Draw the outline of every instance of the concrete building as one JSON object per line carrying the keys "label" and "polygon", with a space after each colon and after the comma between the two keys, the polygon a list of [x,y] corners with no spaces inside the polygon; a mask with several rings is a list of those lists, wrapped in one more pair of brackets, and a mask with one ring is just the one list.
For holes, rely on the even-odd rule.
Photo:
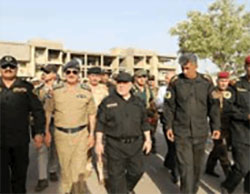
{"label": "concrete building", "polygon": [[126,71],[132,74],[138,69],[146,69],[150,74],[155,75],[158,82],[163,81],[165,73],[168,71],[176,71],[175,61],[177,56],[160,55],[152,51],[146,50],[142,50],[131,48],[126,49],[116,48],[111,49],[109,53],[99,53],[83,51],[78,51],[68,50],[64,48],[62,43],[58,42],[36,39],[31,39],[27,43],[5,42],[0,42],[0,57],[7,55],[12,55],[18,60],[19,66],[19,70],[18,75],[22,77],[40,77],[40,68],[46,64],[56,65],[58,68],[58,73],[62,76],[62,69],[63,65],[72,59],[77,58],[81,65],[81,75],[83,78],[87,76],[87,71],[90,67],[99,66],[103,69],[105,69],[110,72],[110,74],[118,73],[120,71]]}

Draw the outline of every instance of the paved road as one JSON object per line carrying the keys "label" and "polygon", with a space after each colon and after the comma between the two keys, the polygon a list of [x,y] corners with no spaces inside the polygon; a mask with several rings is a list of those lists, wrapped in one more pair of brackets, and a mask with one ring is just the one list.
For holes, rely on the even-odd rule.
{"label": "paved road", "polygon": [[[138,194],[164,194],[179,193],[178,183],[177,186],[171,182],[169,174],[167,170],[163,165],[163,161],[167,148],[163,135],[159,126],[159,129],[156,134],[158,154],[154,155],[152,154],[149,156],[145,157],[146,165],[146,172],[136,187],[134,191]],[[201,184],[200,188],[198,192],[200,194],[220,194],[219,184],[223,181],[224,177],[221,167],[217,164],[216,171],[221,175],[220,178],[215,178],[205,175],[202,176]],[[29,194],[35,193],[34,190],[37,180],[37,173],[36,152],[31,144],[30,155],[30,164],[28,174],[27,188]],[[107,193],[103,186],[99,185],[98,183],[96,174],[93,172],[86,182],[92,194],[105,194]],[[58,194],[62,192],[60,192],[59,183],[50,183],[48,188],[40,194]],[[235,193],[243,193],[241,184]],[[209,140],[208,142],[206,152],[208,152],[211,148],[211,144]]]}

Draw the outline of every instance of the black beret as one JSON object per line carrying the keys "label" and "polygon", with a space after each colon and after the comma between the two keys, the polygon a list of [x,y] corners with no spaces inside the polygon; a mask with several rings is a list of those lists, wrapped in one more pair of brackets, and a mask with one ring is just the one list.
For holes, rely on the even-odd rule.
{"label": "black beret", "polygon": [[54,65],[47,65],[43,67],[42,66],[41,71],[42,71],[46,73],[52,73],[50,72],[57,73],[57,67]]}
{"label": "black beret", "polygon": [[118,74],[116,78],[116,81],[119,82],[131,82],[132,81],[132,77],[129,73],[123,72],[122,72]]}
{"label": "black beret", "polygon": [[9,65],[15,66],[16,67],[18,63],[17,62],[17,61],[14,57],[10,56],[5,56],[1,58],[0,62],[0,66]]}
{"label": "black beret", "polygon": [[179,59],[179,63],[181,66],[185,66],[188,62],[190,62],[194,64],[197,64],[197,56],[195,54],[191,53],[185,53],[181,55]]}
{"label": "black beret", "polygon": [[101,68],[99,67],[91,67],[90,70],[89,68],[87,73],[90,74],[101,74],[102,72]]}
{"label": "black beret", "polygon": [[80,67],[79,62],[75,59],[73,59],[67,63],[66,64],[63,69],[64,73],[68,68],[78,69],[76,70],[80,71]]}

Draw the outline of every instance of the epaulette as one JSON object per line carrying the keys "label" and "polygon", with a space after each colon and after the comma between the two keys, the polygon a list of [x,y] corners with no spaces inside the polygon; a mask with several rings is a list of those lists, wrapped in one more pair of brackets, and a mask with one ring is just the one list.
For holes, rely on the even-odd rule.
{"label": "epaulette", "polygon": [[81,88],[90,92],[91,92],[91,90],[90,86],[86,85],[88,84],[82,83],[80,85]]}
{"label": "epaulette", "polygon": [[53,90],[56,90],[64,87],[64,82],[60,82],[58,83],[53,86]]}
{"label": "epaulette", "polygon": [[213,81],[210,75],[206,74],[201,74],[202,78],[206,80],[211,83],[213,83]]}
{"label": "epaulette", "polygon": [[179,76],[180,75],[174,75],[171,79],[170,81],[170,85],[174,85],[177,80],[178,80]]}

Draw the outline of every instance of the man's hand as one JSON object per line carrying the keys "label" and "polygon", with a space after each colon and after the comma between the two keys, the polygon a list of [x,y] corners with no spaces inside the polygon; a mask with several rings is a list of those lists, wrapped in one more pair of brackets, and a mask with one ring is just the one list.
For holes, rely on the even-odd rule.
{"label": "man's hand", "polygon": [[172,129],[168,129],[166,133],[168,139],[172,142],[174,142],[174,134]]}
{"label": "man's hand", "polygon": [[89,134],[88,139],[88,148],[92,148],[93,147],[95,142],[94,137],[94,135],[93,134]]}
{"label": "man's hand", "polygon": [[214,130],[212,134],[212,139],[218,140],[219,139],[221,134],[219,130]]}
{"label": "man's hand", "polygon": [[143,147],[143,151],[146,155],[149,154],[150,150],[151,152],[152,145],[152,141],[150,140],[145,140],[144,143]]}
{"label": "man's hand", "polygon": [[104,147],[102,143],[101,142],[97,142],[95,146],[95,151],[98,157],[98,159],[101,159],[102,157],[103,152],[104,154]]}
{"label": "man's hand", "polygon": [[37,149],[41,148],[41,147],[43,143],[43,135],[39,134],[37,134],[36,136],[35,134],[34,140],[34,144]]}
{"label": "man's hand", "polygon": [[52,138],[51,139],[51,134],[48,130],[45,135],[44,141],[46,146],[49,147],[50,147],[51,142]]}

